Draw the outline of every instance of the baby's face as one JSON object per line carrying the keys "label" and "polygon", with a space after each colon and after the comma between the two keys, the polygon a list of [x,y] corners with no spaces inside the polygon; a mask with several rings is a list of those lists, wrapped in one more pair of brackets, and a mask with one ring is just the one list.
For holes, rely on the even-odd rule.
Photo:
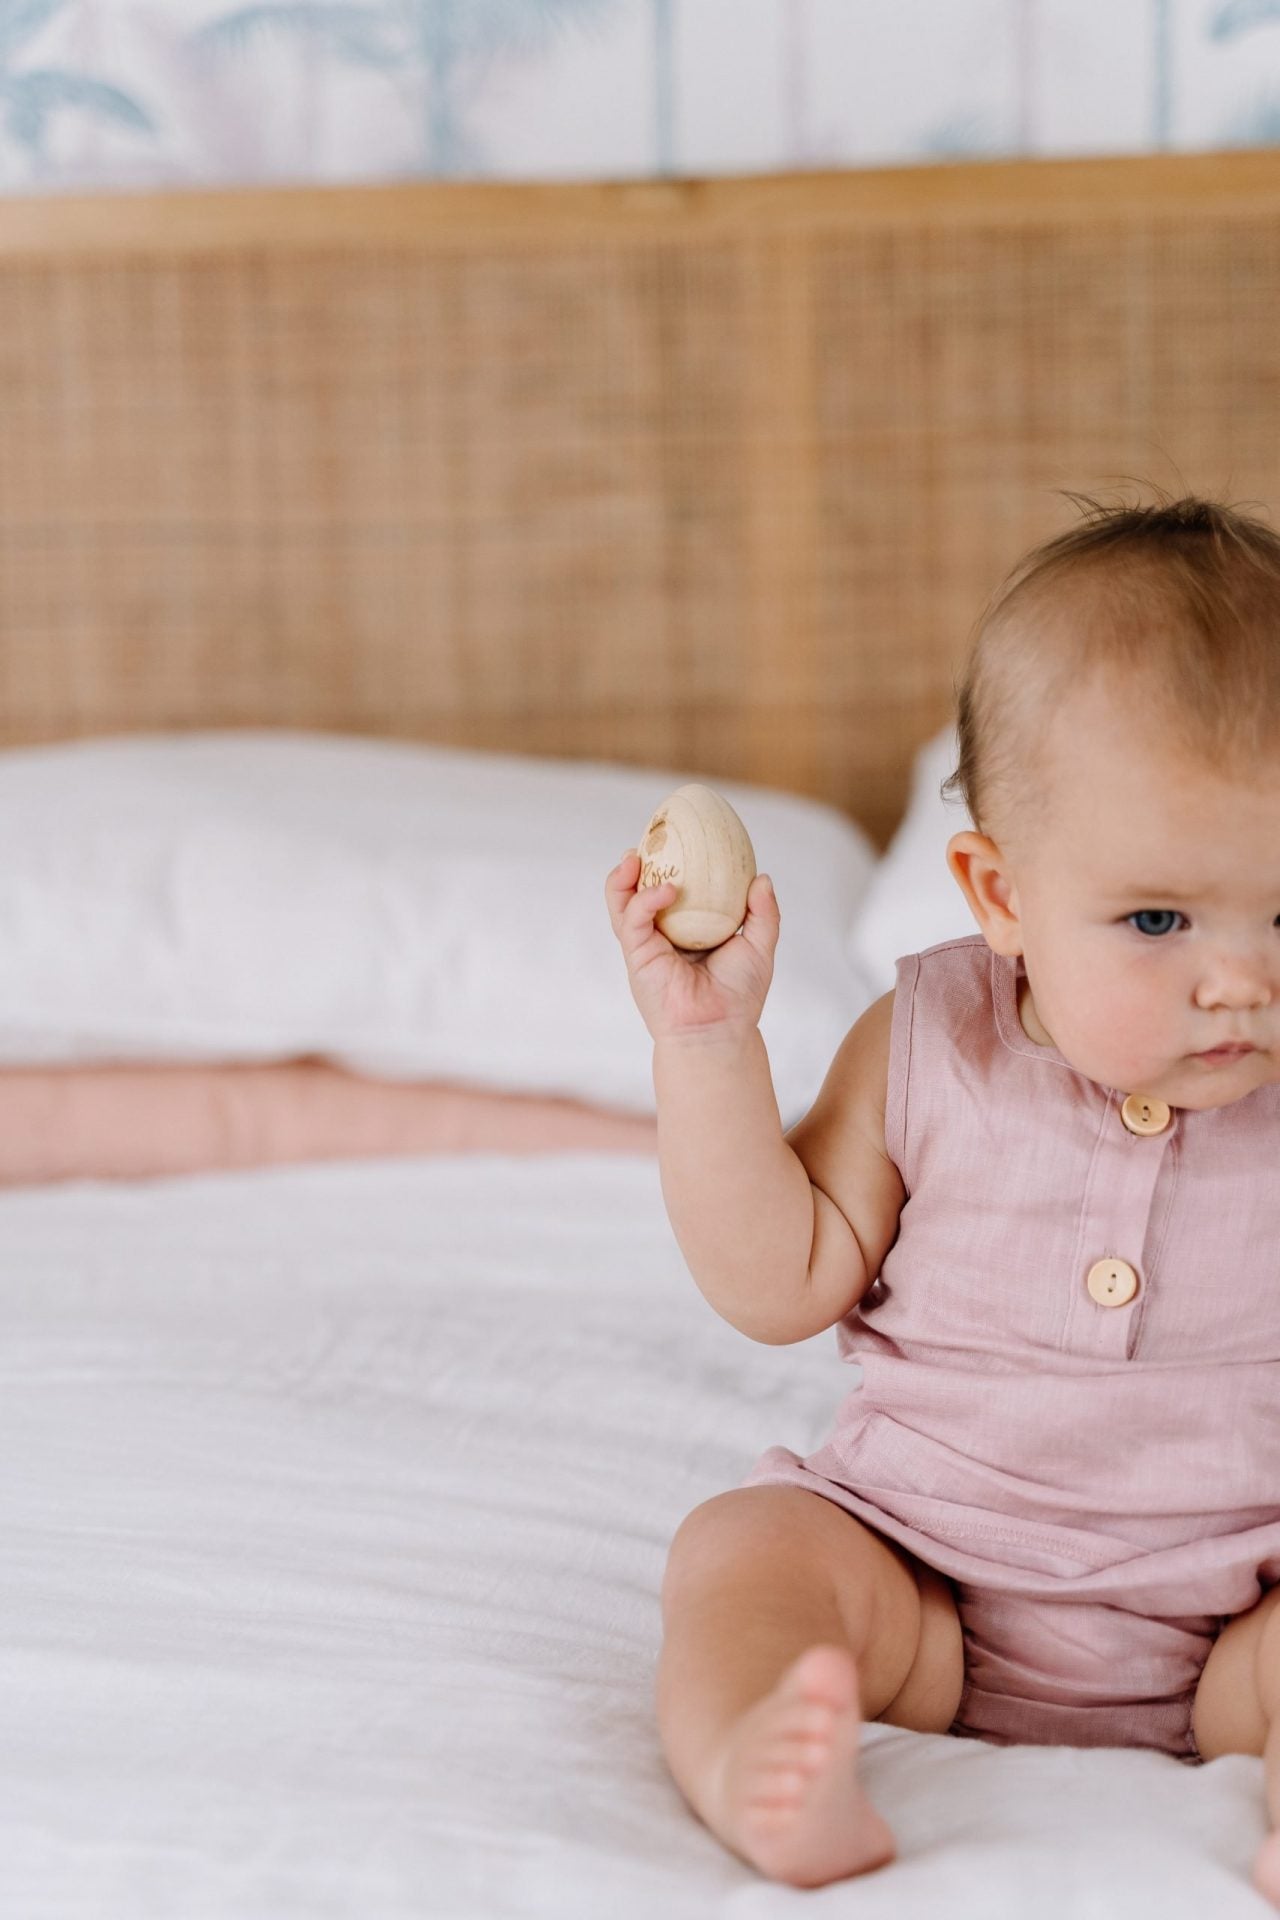
{"label": "baby's face", "polygon": [[[1050,745],[1051,802],[1047,826],[1034,844],[1007,855],[987,836],[959,833],[949,844],[948,861],[993,949],[1023,955],[1034,1008],[1029,1031],[1043,1045],[1045,1034],[1070,1063],[1102,1086],[1156,1096],[1171,1105],[1200,1110],[1227,1104],[1280,1077],[1280,781],[1218,775],[1166,752],[1139,712],[1124,712],[1096,686],[1058,712]],[[1254,1051],[1215,1059],[1200,1056],[1233,1039],[1249,1041]]]}

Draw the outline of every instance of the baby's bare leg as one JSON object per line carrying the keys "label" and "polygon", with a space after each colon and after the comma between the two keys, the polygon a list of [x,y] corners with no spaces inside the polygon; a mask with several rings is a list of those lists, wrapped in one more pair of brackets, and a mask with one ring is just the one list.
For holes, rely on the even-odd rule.
{"label": "baby's bare leg", "polygon": [[878,1719],[927,1731],[945,1731],[954,1719],[964,1681],[961,1632],[949,1584],[832,1502],[803,1488],[762,1486],[735,1489],[706,1502],[685,1518],[672,1543],[662,1590],[665,1639],[657,1676],[657,1717],[669,1766],[686,1799],[719,1839],[770,1878],[810,1887],[871,1869],[893,1857],[893,1835],[857,1785],[856,1757],[860,1719]]}
{"label": "baby's bare leg", "polygon": [[1273,1586],[1249,1609],[1230,1620],[1218,1635],[1201,1674],[1194,1701],[1193,1726],[1201,1758],[1207,1761],[1229,1752],[1263,1756],[1268,1832],[1253,1862],[1253,1884],[1275,1906],[1280,1908],[1280,1587]]}

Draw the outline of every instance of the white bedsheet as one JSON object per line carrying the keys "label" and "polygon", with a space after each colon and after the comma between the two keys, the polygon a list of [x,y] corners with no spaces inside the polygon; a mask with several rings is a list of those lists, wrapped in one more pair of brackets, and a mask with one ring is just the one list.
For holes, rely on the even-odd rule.
{"label": "white bedsheet", "polygon": [[998,1748],[875,1725],[865,1735],[866,1781],[899,1837],[900,1859],[880,1873],[809,1892],[769,1884],[718,1845],[686,1807],[663,1764],[651,1710],[660,1578],[669,1536],[688,1507],[738,1479],[768,1442],[812,1447],[848,1381],[830,1335],[784,1350],[752,1344],[711,1313],[683,1269],[650,1160],[580,1155],[338,1165],[116,1187],[34,1190],[1,1197],[0,1913],[15,1920],[446,1916],[451,1920],[696,1920],[797,1915],[996,1917],[1262,1916],[1247,1870],[1263,1829],[1261,1761],[1233,1756],[1194,1770],[1152,1753]]}

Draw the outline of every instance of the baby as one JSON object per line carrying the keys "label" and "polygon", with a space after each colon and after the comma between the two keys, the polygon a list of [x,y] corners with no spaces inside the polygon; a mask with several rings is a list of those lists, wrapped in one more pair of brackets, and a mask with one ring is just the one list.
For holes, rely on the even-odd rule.
{"label": "baby", "polygon": [[816,1453],[769,1447],[741,1484],[696,1507],[675,1533],[664,1579],[656,1712],[667,1761],[686,1800],[722,1842],[768,1877],[809,1888],[880,1866],[895,1855],[891,1829],[857,1784],[860,1718],[999,1742],[1150,1747],[1192,1764],[1229,1752],[1264,1756],[1268,1833],[1254,1863],[1255,1886],[1280,1906],[1280,536],[1245,513],[1186,498],[1147,508],[1085,505],[1081,524],[1024,558],[979,620],[958,692],[959,786],[976,829],[952,836],[946,858],[981,931],[898,959],[896,987],[864,1011],[841,1044],[811,1111],[784,1136],[759,1026],[781,922],[770,879],[753,880],[741,935],[694,959],[674,949],[653,924],[676,887],[641,887],[635,849],[609,874],[605,892],[635,1001],[653,1038],[662,1192],[682,1253],[712,1308],[753,1340],[784,1345],[830,1329],[862,1373]]}

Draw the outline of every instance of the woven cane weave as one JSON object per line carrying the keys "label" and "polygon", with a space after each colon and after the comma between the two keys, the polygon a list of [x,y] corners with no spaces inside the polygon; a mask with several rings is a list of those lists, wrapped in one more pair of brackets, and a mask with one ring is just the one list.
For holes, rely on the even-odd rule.
{"label": "woven cane weave", "polygon": [[984,599],[1022,549],[1075,518],[1056,488],[1109,489],[1129,475],[1276,505],[1280,482],[1280,153],[997,164],[662,186],[407,186],[0,201],[0,745],[137,729],[252,726],[338,729],[523,752],[669,766],[797,789],[848,810],[884,844],[903,807],[911,754],[950,714],[953,675]]}

